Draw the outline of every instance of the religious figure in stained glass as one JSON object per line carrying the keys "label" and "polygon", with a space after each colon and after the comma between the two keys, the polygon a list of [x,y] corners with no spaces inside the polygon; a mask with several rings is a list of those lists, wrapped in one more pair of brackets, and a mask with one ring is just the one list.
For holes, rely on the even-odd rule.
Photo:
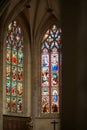
{"label": "religious figure in stained glass", "polygon": [[58,55],[53,54],[51,55],[52,67],[52,71],[58,71]]}
{"label": "religious figure in stained glass", "polygon": [[10,65],[7,65],[6,70],[6,79],[10,79],[10,78],[11,74],[10,76],[11,69]]}
{"label": "religious figure in stained glass", "polygon": [[11,50],[8,49],[7,52],[6,57],[7,63],[9,63],[10,65],[11,61]]}
{"label": "religious figure in stained glass", "polygon": [[20,26],[17,22],[18,21],[12,21],[8,26],[7,32],[6,43],[6,110],[10,112],[21,112],[23,111],[22,107],[23,105],[22,99],[23,101],[23,34],[22,30]]}
{"label": "religious figure in stained glass", "polygon": [[8,80],[6,80],[6,95],[10,95],[11,88],[10,87],[10,81]]}
{"label": "religious figure in stained glass", "polygon": [[22,96],[23,92],[23,88],[22,83],[19,82],[17,86],[17,94],[20,98]]}
{"label": "religious figure in stained glass", "polygon": [[41,99],[42,97],[41,104],[41,113],[55,113],[55,112],[59,113],[59,91],[61,79],[60,74],[61,76],[60,72],[61,74],[62,59],[61,46],[62,48],[61,39],[61,29],[59,28],[55,25],[54,25],[49,29],[48,29],[42,40],[41,49]]}

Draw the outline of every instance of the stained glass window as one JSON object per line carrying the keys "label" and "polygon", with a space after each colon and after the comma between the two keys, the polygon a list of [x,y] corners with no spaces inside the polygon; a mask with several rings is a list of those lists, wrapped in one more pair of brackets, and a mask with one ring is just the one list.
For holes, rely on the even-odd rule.
{"label": "stained glass window", "polygon": [[42,40],[41,49],[41,113],[59,113],[59,108],[60,92],[61,76],[62,57],[61,46],[62,48],[61,39],[61,30],[59,27],[58,29],[56,25],[54,25],[49,29],[48,29],[44,36]]}
{"label": "stained glass window", "polygon": [[12,21],[9,25],[8,27],[6,39],[6,110],[10,112],[22,112],[23,110],[23,34],[22,30],[20,26],[16,21]]}

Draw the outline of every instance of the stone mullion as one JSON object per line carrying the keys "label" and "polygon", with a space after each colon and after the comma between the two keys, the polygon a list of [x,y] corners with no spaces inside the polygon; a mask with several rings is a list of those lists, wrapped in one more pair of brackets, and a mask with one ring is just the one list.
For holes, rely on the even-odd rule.
{"label": "stone mullion", "polygon": [[[2,44],[1,40],[2,42],[1,35],[1,30],[0,32],[0,130],[2,130],[2,123],[3,119],[2,121],[3,108],[2,110],[3,106],[3,84],[2,86],[3,82],[3,60],[2,59],[3,55]],[[1,22],[0,24],[0,30],[1,28]]]}

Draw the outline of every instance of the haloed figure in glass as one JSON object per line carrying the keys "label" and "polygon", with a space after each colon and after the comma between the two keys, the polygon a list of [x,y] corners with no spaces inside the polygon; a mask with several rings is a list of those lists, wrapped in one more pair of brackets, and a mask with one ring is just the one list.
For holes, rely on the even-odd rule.
{"label": "haloed figure in glass", "polygon": [[16,113],[18,112],[22,112],[22,108],[23,104],[22,100],[23,96],[23,32],[20,25],[15,20],[13,21],[8,25],[6,41],[6,108],[7,112],[12,112]]}
{"label": "haloed figure in glass", "polygon": [[54,26],[50,26],[52,27],[48,29],[43,38],[41,44],[41,99],[42,97],[41,104],[41,113],[55,113],[55,112],[59,113],[59,94],[60,80],[61,82],[60,75],[61,71],[60,68],[61,64],[60,63],[62,56],[59,55],[62,55],[61,50],[61,29],[59,28],[55,25],[52,25]]}

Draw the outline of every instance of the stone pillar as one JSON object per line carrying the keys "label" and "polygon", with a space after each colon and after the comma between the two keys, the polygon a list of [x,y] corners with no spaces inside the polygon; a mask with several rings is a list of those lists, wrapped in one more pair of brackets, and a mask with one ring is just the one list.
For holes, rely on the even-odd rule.
{"label": "stone pillar", "polygon": [[26,125],[27,125],[29,130],[33,130],[33,121],[31,117],[29,117],[26,123]]}
{"label": "stone pillar", "polygon": [[[1,30],[0,33],[0,130],[4,129],[3,128],[3,122],[2,124],[3,120],[2,115],[3,111],[2,107],[3,109],[3,87],[2,83],[3,75],[3,64],[2,59],[3,55],[2,46],[1,40],[2,42],[1,37]],[[0,22],[0,31],[1,29],[1,20]]]}
{"label": "stone pillar", "polygon": [[79,40],[79,45],[78,50],[79,48],[78,61],[78,105],[77,120],[77,126],[78,130],[86,130],[87,128],[87,1],[85,0],[80,0],[80,13],[79,24],[78,22],[79,26],[79,34],[78,32]]}

